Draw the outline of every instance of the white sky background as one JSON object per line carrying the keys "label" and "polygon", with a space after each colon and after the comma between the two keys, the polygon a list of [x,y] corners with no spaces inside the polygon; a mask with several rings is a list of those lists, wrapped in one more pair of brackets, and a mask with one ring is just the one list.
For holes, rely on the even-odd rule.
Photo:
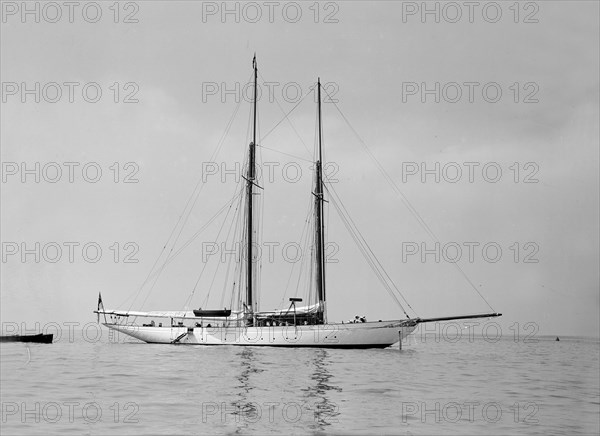
{"label": "white sky background", "polygon": [[[597,1],[537,1],[536,23],[523,23],[531,9],[522,1],[518,23],[514,22],[513,2],[499,2],[503,15],[497,23],[487,23],[478,7],[470,24],[466,5],[459,23],[435,22],[431,15],[424,24],[418,14],[402,17],[406,2],[349,2],[321,3],[316,24],[313,2],[301,2],[302,16],[295,24],[281,14],[286,2],[278,4],[270,24],[267,7],[261,2],[263,17],[258,23],[235,22],[235,16],[203,15],[208,2],[139,1],[138,23],[113,23],[112,2],[100,2],[104,16],[96,23],[86,22],[77,8],[71,24],[66,14],[57,24],[6,14],[4,1],[0,48],[2,82],[33,83],[98,82],[104,93],[95,105],[84,100],[78,87],[71,104],[66,94],[56,104],[3,91],[1,134],[3,170],[2,199],[2,238],[3,244],[98,243],[104,252],[97,264],[84,261],[79,248],[70,264],[66,250],[56,263],[6,253],[3,247],[1,313],[2,322],[91,322],[99,290],[107,307],[115,307],[136,291],[152,266],[211,155],[236,105],[233,96],[202,95],[207,82],[244,85],[251,76],[251,58],[256,51],[261,79],[280,84],[273,93],[286,112],[294,106],[282,93],[283,84],[298,83],[305,94],[317,78],[335,83],[339,107],[441,242],[479,242],[472,264],[464,251],[460,266],[501,317],[502,326],[537,322],[540,334],[599,335],[598,129],[599,111],[599,10]],[[402,242],[433,243],[382,176],[330,102],[323,104],[326,160],[339,165],[336,188],[363,234],[416,312],[423,317],[485,312],[490,310],[450,262],[411,256],[403,263]],[[364,314],[369,319],[394,319],[401,314],[371,273],[331,208],[327,239],[339,244],[338,263],[328,265],[329,318],[333,321]],[[305,171],[298,184],[284,181],[279,167],[273,184],[265,183],[264,241],[284,243],[298,240],[310,195],[311,175],[307,162],[262,150],[262,161],[298,162]],[[143,309],[181,309],[203,265],[199,242],[214,239],[215,226],[158,282]],[[455,103],[403,95],[403,83],[498,83],[504,92],[497,103],[486,102],[478,86],[471,104],[466,94]],[[228,175],[222,184],[219,175],[209,178],[181,241],[201,227],[235,191],[234,177]],[[465,170],[457,184],[402,174],[403,161],[427,165],[478,162],[472,184]],[[7,161],[19,164],[78,162],[74,183],[69,183],[66,170],[57,184],[5,172]],[[276,263],[263,265],[261,302],[264,310],[280,303],[290,270],[276,249]],[[245,157],[249,105],[242,106],[218,160],[231,168]],[[306,158],[311,157],[287,122],[260,144]],[[294,125],[309,148],[313,147],[315,106],[308,98],[293,114]],[[264,135],[282,118],[281,110],[265,98],[259,103],[260,130]],[[113,183],[113,162],[139,164],[138,183]],[[114,103],[110,84],[136,82],[138,103]],[[137,263],[113,262],[113,242],[138,244]],[[94,161],[104,170],[98,184],[84,181],[80,167]],[[484,260],[480,246],[493,241],[503,249],[502,258],[494,263]],[[480,168],[491,161],[504,170],[498,183],[484,181]],[[523,263],[526,242],[538,246],[537,263]],[[536,103],[523,103],[532,88],[522,89],[528,81],[537,84]],[[211,292],[211,305],[219,308],[221,283]],[[518,241],[522,257],[515,263],[510,247]],[[207,287],[198,290],[192,306],[200,306]],[[523,183],[523,177],[536,167],[535,183]],[[521,171],[517,184],[510,166],[517,162]],[[520,83],[519,103],[509,86]],[[325,16],[333,12],[337,23],[325,23]]]}

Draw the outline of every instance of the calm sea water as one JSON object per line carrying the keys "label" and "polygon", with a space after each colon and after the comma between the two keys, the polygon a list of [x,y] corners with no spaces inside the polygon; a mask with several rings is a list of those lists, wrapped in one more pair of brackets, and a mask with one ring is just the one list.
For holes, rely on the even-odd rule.
{"label": "calm sea water", "polygon": [[75,334],[71,341],[63,337],[52,345],[24,344],[1,344],[1,391],[2,411],[1,434],[71,434],[110,435],[133,434],[360,434],[598,434],[600,430],[599,340],[582,338],[564,338],[559,342],[542,337],[532,344],[505,339],[492,343],[481,340],[456,342],[409,339],[401,349],[369,350],[338,350],[149,345],[135,342],[115,343],[105,340],[90,342]]}

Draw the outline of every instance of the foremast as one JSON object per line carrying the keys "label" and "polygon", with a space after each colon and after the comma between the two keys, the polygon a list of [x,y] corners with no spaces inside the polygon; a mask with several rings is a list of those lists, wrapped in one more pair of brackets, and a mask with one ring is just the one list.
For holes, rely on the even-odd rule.
{"label": "foremast", "polygon": [[249,151],[246,192],[247,216],[247,244],[246,248],[247,252],[246,281],[247,281],[246,292],[246,304],[247,321],[248,325],[253,325],[255,316],[254,289],[253,285],[255,260],[253,254],[253,236],[254,231],[253,208],[253,189],[255,182],[255,157],[256,141],[257,119],[257,70],[256,55],[253,59],[254,81],[253,112],[253,132],[252,141],[249,145]]}
{"label": "foremast", "polygon": [[326,292],[325,269],[325,250],[323,205],[324,201],[322,169],[322,127],[321,104],[321,87],[319,78],[317,84],[318,106],[318,154],[315,169],[315,187],[313,193],[315,197],[315,240],[316,262],[316,288],[317,298],[319,305],[319,317],[318,322],[323,323],[327,323],[326,308]]}

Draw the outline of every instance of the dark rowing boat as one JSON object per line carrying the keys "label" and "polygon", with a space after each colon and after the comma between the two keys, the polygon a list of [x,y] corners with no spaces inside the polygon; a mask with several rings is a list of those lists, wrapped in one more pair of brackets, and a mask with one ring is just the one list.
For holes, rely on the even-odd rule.
{"label": "dark rowing boat", "polygon": [[16,342],[37,343],[43,343],[48,344],[52,343],[53,339],[53,334],[43,334],[39,334],[31,335],[18,335],[4,336],[0,336],[0,342]]}

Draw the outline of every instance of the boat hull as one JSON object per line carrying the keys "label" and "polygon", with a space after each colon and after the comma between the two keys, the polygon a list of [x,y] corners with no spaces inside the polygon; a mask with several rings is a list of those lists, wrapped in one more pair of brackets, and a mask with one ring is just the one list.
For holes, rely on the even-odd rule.
{"label": "boat hull", "polygon": [[416,323],[403,321],[387,321],[358,323],[287,326],[243,327],[188,327],[182,326],[162,327],[104,323],[106,327],[148,343],[193,345],[271,346],[286,347],[351,348],[383,348],[393,345],[408,336],[416,327]]}
{"label": "boat hull", "polygon": [[41,343],[48,344],[52,343],[53,339],[53,334],[43,334],[39,334],[31,335],[20,335],[4,336],[0,336],[0,342],[15,342],[36,343]]}

